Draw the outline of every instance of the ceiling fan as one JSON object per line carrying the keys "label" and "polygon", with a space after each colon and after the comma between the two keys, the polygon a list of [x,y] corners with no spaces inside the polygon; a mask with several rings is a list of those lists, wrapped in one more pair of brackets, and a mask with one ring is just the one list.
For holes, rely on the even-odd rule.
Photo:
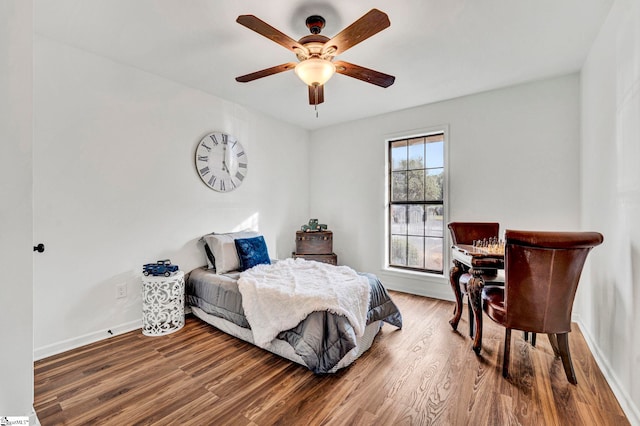
{"label": "ceiling fan", "polygon": [[317,15],[309,16],[306,20],[306,25],[312,33],[296,41],[253,15],[239,15],[236,22],[268,38],[295,53],[299,62],[290,62],[237,77],[236,82],[248,82],[285,71],[294,70],[298,76],[309,88],[309,103],[316,106],[324,101],[324,85],[336,72],[351,77],[385,88],[393,84],[395,80],[394,76],[343,61],[334,61],[335,56],[343,53],[350,48],[390,26],[389,16],[374,8],[330,39],[320,33],[326,22],[324,18]]}

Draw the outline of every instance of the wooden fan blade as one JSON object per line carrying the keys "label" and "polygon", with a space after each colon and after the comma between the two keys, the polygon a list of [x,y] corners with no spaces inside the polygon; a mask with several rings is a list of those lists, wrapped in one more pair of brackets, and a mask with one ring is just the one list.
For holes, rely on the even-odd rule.
{"label": "wooden fan blade", "polygon": [[370,11],[325,43],[323,50],[324,52],[333,47],[336,49],[336,55],[341,53],[390,26],[390,22],[388,16],[383,12],[377,9],[372,9]]}
{"label": "wooden fan blade", "polygon": [[258,71],[242,76],[236,77],[236,81],[246,83],[244,82],[248,82],[282,72],[291,70],[295,68],[296,64],[295,62],[291,62],[279,65],[269,68]]}
{"label": "wooden fan blade", "polygon": [[336,71],[338,73],[364,81],[384,88],[391,86],[395,82],[395,77],[387,74],[343,61],[335,61]]}
{"label": "wooden fan blade", "polygon": [[323,84],[318,86],[308,86],[309,100],[309,104],[312,105],[317,105],[324,102],[324,88]]}
{"label": "wooden fan blade", "polygon": [[306,52],[308,50],[295,40],[263,21],[253,15],[239,15],[236,22],[268,38],[295,53],[295,49],[300,49]]}

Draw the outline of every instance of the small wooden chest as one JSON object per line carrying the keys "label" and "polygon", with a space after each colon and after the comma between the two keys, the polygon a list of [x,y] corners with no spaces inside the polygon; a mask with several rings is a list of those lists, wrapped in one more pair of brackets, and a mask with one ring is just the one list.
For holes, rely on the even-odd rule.
{"label": "small wooden chest", "polygon": [[307,260],[317,261],[333,265],[337,265],[337,255],[333,253],[329,254],[313,254],[303,255],[292,253],[292,258],[301,258]]}
{"label": "small wooden chest", "polygon": [[332,231],[324,231],[310,232],[296,231],[296,248],[295,255],[304,255],[313,254],[315,255],[324,254],[328,255],[333,254],[333,236]]}

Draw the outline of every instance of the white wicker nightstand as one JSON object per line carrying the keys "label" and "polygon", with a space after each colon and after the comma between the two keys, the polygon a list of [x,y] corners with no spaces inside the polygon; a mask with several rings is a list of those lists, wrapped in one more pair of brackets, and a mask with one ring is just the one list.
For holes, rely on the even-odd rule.
{"label": "white wicker nightstand", "polygon": [[143,324],[142,333],[147,336],[159,336],[169,334],[181,329],[184,325],[185,320],[184,307],[184,294],[185,288],[184,275],[183,271],[179,271],[169,277],[159,276],[142,276]]}

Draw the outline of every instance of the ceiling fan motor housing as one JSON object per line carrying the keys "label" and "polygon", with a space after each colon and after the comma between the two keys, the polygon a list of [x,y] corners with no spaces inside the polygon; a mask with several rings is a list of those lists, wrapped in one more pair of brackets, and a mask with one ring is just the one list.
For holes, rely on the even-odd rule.
{"label": "ceiling fan motor housing", "polygon": [[324,18],[322,16],[316,15],[312,15],[307,18],[305,22],[307,26],[312,34],[319,34],[324,27],[326,22]]}

